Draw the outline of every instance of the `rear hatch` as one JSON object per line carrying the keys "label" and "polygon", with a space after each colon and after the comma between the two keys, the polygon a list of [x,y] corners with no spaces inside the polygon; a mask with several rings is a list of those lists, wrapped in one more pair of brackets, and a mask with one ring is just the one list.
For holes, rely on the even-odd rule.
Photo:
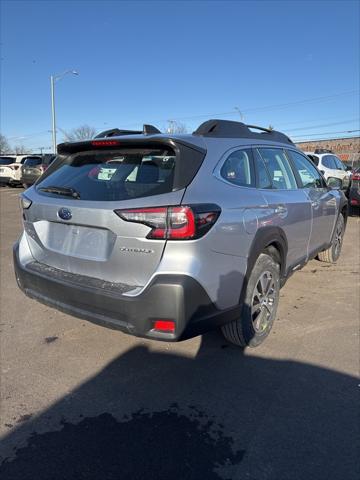
{"label": "rear hatch", "polygon": [[186,145],[167,139],[152,140],[128,139],[85,142],[59,146],[59,155],[35,187],[25,195],[34,203],[25,212],[25,230],[33,257],[39,262],[63,271],[116,283],[122,283],[133,286],[143,286],[148,282],[161,260],[166,240],[161,238],[151,239],[147,237],[152,228],[148,225],[124,220],[119,210],[152,207],[155,218],[160,206],[180,205],[186,187],[196,173],[205,155],[205,151],[194,145]]}
{"label": "rear hatch", "polygon": [[43,172],[44,172],[46,168],[44,168],[42,164],[43,162],[42,158],[37,156],[32,156],[34,157],[27,157],[23,163],[21,176],[23,177],[27,176],[33,178],[40,177]]}
{"label": "rear hatch", "polygon": [[13,177],[14,174],[13,165],[15,163],[16,157],[6,156],[0,156],[0,177],[4,177],[8,178],[9,177]]}

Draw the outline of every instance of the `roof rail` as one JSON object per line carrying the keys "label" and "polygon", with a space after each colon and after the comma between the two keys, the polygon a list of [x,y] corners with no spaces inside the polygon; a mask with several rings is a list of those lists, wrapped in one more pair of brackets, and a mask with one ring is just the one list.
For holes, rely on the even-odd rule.
{"label": "roof rail", "polygon": [[145,135],[158,134],[162,133],[157,128],[151,125],[145,124],[143,126],[143,130],[125,130],[116,128],[104,131],[101,132],[94,137],[95,139],[98,138],[103,138],[115,136],[132,135],[144,134]]}
{"label": "roof rail", "polygon": [[316,148],[314,151],[315,154],[333,153],[333,151],[332,150],[320,148]]}
{"label": "roof rail", "polygon": [[[284,143],[293,143],[289,137],[282,133],[271,129],[252,125],[247,125],[241,122],[216,119],[212,119],[201,124],[193,133],[195,135],[218,138],[255,138],[257,139],[274,141]],[[260,130],[260,133],[251,131],[253,129]]]}

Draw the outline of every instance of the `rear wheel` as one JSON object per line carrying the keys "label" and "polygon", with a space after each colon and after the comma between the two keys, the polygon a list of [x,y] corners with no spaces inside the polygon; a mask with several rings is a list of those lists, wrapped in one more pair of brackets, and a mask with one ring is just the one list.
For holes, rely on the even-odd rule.
{"label": "rear wheel", "polygon": [[250,275],[246,290],[244,301],[241,311],[240,318],[222,327],[223,334],[227,340],[236,345],[244,347],[246,346],[255,347],[262,343],[269,334],[275,319],[279,300],[280,282],[280,271],[279,264],[270,256],[264,253],[259,256]]}
{"label": "rear wheel", "polygon": [[341,213],[338,218],[332,240],[331,246],[326,250],[318,254],[318,259],[323,262],[330,263],[335,263],[338,259],[340,255],[342,246],[344,233],[345,229],[345,223],[344,218]]}

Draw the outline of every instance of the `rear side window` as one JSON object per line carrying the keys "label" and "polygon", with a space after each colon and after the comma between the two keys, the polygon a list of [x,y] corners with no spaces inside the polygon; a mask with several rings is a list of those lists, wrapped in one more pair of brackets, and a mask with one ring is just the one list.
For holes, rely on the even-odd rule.
{"label": "rear side window", "polygon": [[34,166],[39,165],[43,162],[42,161],[41,157],[27,157],[24,161],[24,165],[30,167]]}
{"label": "rear side window", "polygon": [[252,153],[251,149],[237,150],[231,153],[224,163],[220,171],[220,174],[223,179],[235,185],[249,187],[255,186],[255,181],[253,167],[252,157]]}
{"label": "rear side window", "polygon": [[0,157],[0,165],[9,165],[15,162],[15,159],[10,157]]}
{"label": "rear side window", "polygon": [[318,166],[319,162],[319,157],[315,155],[309,155],[311,154],[307,155],[313,163],[317,166]]}
{"label": "rear side window", "polygon": [[77,153],[69,157],[59,168],[49,175],[36,186],[40,191],[47,187],[61,187],[75,190],[81,200],[108,201],[125,200],[171,192],[173,187],[176,158],[175,153],[169,149],[164,150],[126,149],[117,151],[90,151]]}
{"label": "rear side window", "polygon": [[272,184],[272,188],[277,189],[296,189],[297,187],[296,181],[293,173],[289,164],[287,157],[282,149],[272,148],[259,148],[258,150],[263,160],[270,175],[271,180]]}

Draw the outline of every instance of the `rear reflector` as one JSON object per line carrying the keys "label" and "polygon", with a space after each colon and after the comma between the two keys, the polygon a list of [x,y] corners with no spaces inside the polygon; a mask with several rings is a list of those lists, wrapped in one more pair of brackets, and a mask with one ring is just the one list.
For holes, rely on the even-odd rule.
{"label": "rear reflector", "polygon": [[175,331],[175,322],[171,320],[157,320],[155,321],[154,322],[154,330],[160,331],[168,333],[174,333]]}
{"label": "rear reflector", "polygon": [[350,200],[350,204],[353,205],[360,205],[360,203],[356,198],[355,200],[354,198]]}
{"label": "rear reflector", "polygon": [[144,224],[152,229],[145,238],[152,239],[185,240],[196,239],[206,234],[216,221],[220,213],[220,208],[216,205],[201,204],[199,205],[163,207],[141,208],[122,210],[115,210],[116,214],[125,221]]}

